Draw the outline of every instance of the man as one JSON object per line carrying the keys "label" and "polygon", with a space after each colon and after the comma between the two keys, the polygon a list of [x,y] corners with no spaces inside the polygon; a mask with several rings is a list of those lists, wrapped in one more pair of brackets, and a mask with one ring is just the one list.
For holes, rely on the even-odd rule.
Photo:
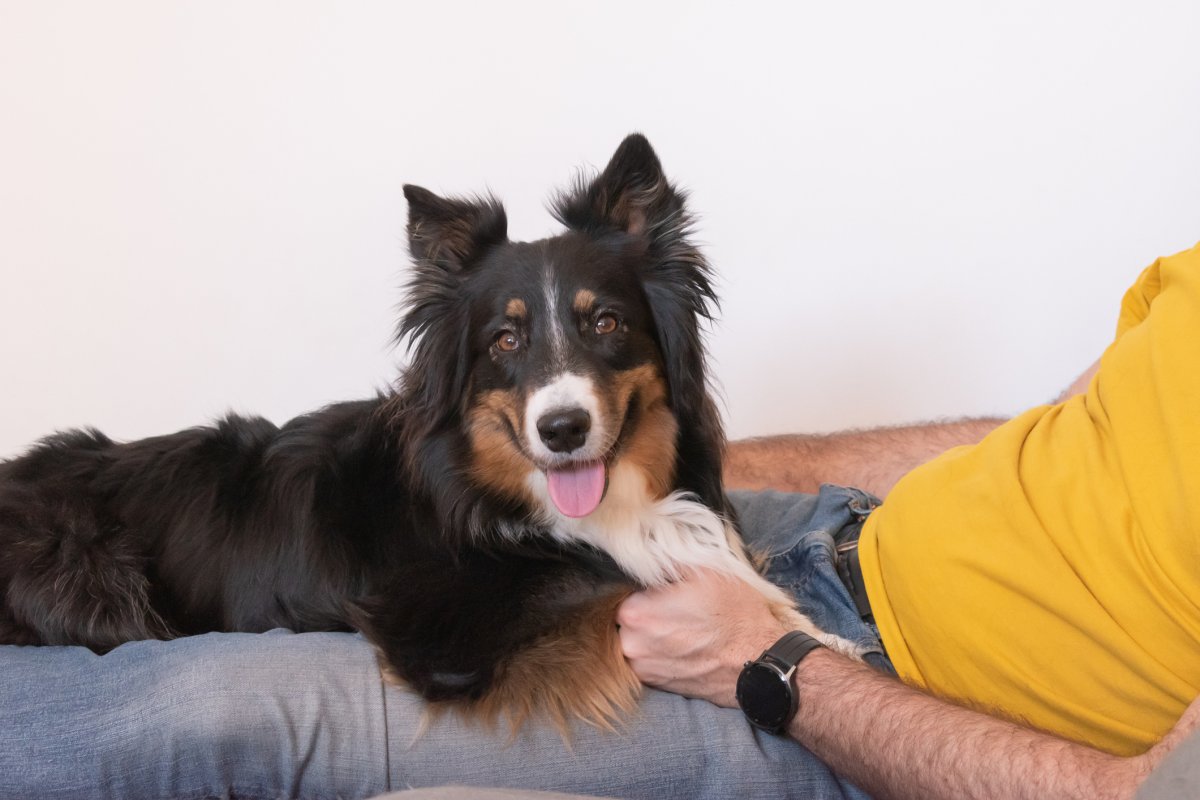
{"label": "man", "polygon": [[[945,444],[969,440],[995,422],[956,423],[812,440],[795,437],[749,444],[732,450],[730,483],[810,489],[812,475],[871,488],[888,499],[866,522],[858,548],[867,598],[888,653],[904,682],[987,712],[981,713],[935,699],[825,650],[811,651],[793,673],[800,706],[786,733],[877,796],[946,797],[1129,797],[1142,779],[1200,719],[1200,651],[1200,284],[1200,247],[1153,263],[1124,297],[1116,341],[1059,403],[1034,409],[992,430],[979,445],[953,450],[910,472]],[[787,633],[746,588],[711,573],[627,600],[619,615],[623,648],[640,677],[651,685],[732,707],[741,667]]]}
{"label": "man", "polygon": [[[873,669],[820,649],[804,652],[788,684],[800,697],[783,737],[752,728],[732,706],[742,666],[787,634],[743,585],[709,574],[630,598],[620,610],[621,639],[631,663],[646,682],[703,700],[650,691],[637,718],[616,735],[579,727],[569,749],[552,730],[527,729],[513,742],[447,717],[426,721],[415,697],[383,686],[370,646],[348,634],[222,634],[125,645],[101,657],[80,648],[0,648],[0,797],[362,797],[393,788],[451,783],[536,787],[628,798],[863,797],[813,755],[879,797],[1123,797],[1194,727],[1200,712],[1188,707],[1200,682],[1200,592],[1195,591],[1195,537],[1200,528],[1200,426],[1193,423],[1200,391],[1200,253],[1199,249],[1152,264],[1126,297],[1116,340],[1080,393],[1007,422],[978,421],[808,439],[770,440],[733,447],[729,468],[733,484],[812,489],[818,480],[860,485],[887,498],[881,509],[862,491],[824,486],[816,496],[764,494],[734,498],[749,541],[767,554],[766,569],[820,625],[856,643],[868,664],[886,672],[893,662],[904,681],[986,710],[987,715],[938,700]],[[835,570],[834,553],[849,561],[861,531],[861,570]],[[906,474],[947,447],[977,441]],[[891,660],[884,658],[870,621],[874,616]],[[1018,716],[1058,736],[1004,720]]]}

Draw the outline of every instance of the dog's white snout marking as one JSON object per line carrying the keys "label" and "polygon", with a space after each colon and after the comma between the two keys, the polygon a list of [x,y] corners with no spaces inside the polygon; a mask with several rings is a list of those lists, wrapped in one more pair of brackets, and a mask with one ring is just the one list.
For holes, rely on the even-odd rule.
{"label": "dog's white snout marking", "polygon": [[527,402],[525,413],[525,428],[528,447],[536,457],[549,461],[561,458],[564,450],[552,450],[542,432],[549,426],[567,427],[583,438],[582,444],[571,449],[571,455],[593,458],[603,456],[600,448],[605,440],[605,429],[593,383],[589,378],[573,373],[563,373],[533,393]]}

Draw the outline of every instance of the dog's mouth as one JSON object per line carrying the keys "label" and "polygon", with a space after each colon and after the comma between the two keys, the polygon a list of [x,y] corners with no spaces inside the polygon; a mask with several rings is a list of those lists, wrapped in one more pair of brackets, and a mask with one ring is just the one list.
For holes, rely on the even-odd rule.
{"label": "dog's mouth", "polygon": [[557,510],[565,516],[573,518],[585,517],[595,511],[602,501],[606,492],[608,483],[608,467],[602,459],[584,462],[567,464],[562,466],[547,469],[546,473],[550,498]]}
{"label": "dog's mouth", "polygon": [[565,516],[572,518],[586,517],[596,510],[605,497],[608,487],[610,465],[614,463],[631,434],[638,417],[634,396],[627,401],[620,429],[615,441],[610,444],[605,455],[584,461],[576,461],[544,466],[550,498],[556,509]]}

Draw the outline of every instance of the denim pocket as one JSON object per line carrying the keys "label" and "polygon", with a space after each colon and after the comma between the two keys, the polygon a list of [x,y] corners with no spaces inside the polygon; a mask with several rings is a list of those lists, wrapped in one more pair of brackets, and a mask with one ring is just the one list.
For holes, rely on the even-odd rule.
{"label": "denim pocket", "polygon": [[863,655],[875,654],[870,661],[876,667],[886,664],[877,631],[861,618],[853,600],[838,574],[836,544],[853,539],[867,515],[880,503],[877,499],[857,489],[827,485],[821,487],[819,495],[786,495],[774,493],[735,498],[741,520],[752,548],[765,555],[764,564],[766,577],[789,593],[802,611],[824,630],[853,642]]}

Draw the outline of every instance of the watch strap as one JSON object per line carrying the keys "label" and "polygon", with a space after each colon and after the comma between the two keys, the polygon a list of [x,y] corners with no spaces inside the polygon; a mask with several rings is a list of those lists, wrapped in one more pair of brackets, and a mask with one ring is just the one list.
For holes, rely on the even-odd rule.
{"label": "watch strap", "polygon": [[782,664],[788,669],[795,667],[813,650],[824,645],[816,639],[803,631],[796,630],[784,635],[761,656],[765,658],[770,658]]}

